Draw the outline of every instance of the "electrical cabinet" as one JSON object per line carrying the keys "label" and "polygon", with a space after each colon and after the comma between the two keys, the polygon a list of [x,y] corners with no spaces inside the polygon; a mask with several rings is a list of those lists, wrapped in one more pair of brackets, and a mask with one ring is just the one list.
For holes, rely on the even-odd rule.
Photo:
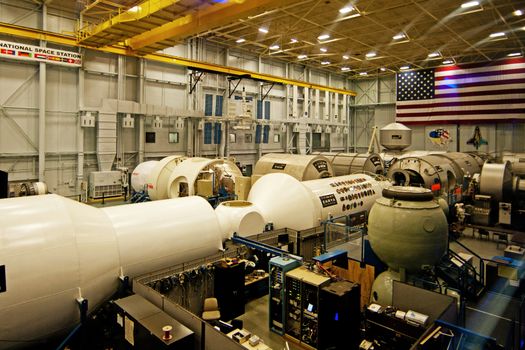
{"label": "electrical cabinet", "polygon": [[245,293],[245,263],[243,262],[228,264],[221,260],[219,263],[215,264],[214,277],[214,296],[217,298],[221,314],[221,320],[230,320],[235,318],[244,314],[245,310],[245,301],[244,297]]}
{"label": "electrical cabinet", "polygon": [[99,171],[97,172],[91,172],[89,175],[89,196],[94,199],[105,197],[110,197],[121,196],[123,193],[123,186],[122,171]]}
{"label": "electrical cabinet", "polygon": [[330,283],[330,278],[311,271],[304,267],[300,267],[286,273],[285,284],[286,282],[286,314],[285,333],[304,344],[316,349],[319,347],[319,309],[320,305],[319,298],[321,288]]}
{"label": "electrical cabinet", "polygon": [[281,335],[284,335],[284,329],[286,310],[285,296],[286,291],[285,286],[285,273],[300,266],[301,262],[295,259],[279,257],[274,257],[269,262],[269,326],[272,331]]}

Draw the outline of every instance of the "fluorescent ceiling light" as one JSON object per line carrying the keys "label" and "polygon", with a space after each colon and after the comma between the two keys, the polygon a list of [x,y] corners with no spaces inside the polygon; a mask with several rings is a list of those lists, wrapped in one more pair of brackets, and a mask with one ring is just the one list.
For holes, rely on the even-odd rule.
{"label": "fluorescent ceiling light", "polygon": [[495,32],[497,33],[493,33],[488,36],[491,38],[497,38],[504,37],[505,35],[505,33],[503,32]]}
{"label": "fluorescent ceiling light", "polygon": [[385,67],[381,67],[380,70],[381,71],[383,72],[387,70],[386,69]]}
{"label": "fluorescent ceiling light", "polygon": [[258,31],[262,33],[267,34],[269,31],[267,28],[263,27],[259,28]]}
{"label": "fluorescent ceiling light", "polygon": [[346,6],[342,8],[339,11],[339,13],[344,14],[346,14],[354,10],[355,9],[351,6]]}
{"label": "fluorescent ceiling light", "polygon": [[141,7],[139,6],[135,6],[131,7],[129,10],[128,8],[128,12],[132,13],[136,13],[140,11],[141,9]]}
{"label": "fluorescent ceiling light", "polygon": [[345,60],[348,60],[350,57],[348,55],[344,55],[341,57]]}
{"label": "fluorescent ceiling light", "polygon": [[240,38],[236,40],[236,43],[242,43],[246,41],[244,38]]}
{"label": "fluorescent ceiling light", "polygon": [[510,53],[506,56],[511,57],[515,57],[523,55],[519,52],[513,52],[515,53]]}
{"label": "fluorescent ceiling light", "polygon": [[513,13],[514,16],[521,16],[523,15],[523,11],[521,10],[515,10]]}
{"label": "fluorescent ceiling light", "polygon": [[326,40],[330,38],[330,35],[328,34],[323,34],[319,36],[318,37],[317,39],[321,41]]}
{"label": "fluorescent ceiling light", "polygon": [[365,76],[369,73],[365,72],[360,72],[359,75],[361,76]]}
{"label": "fluorescent ceiling light", "polygon": [[348,71],[351,69],[348,67],[341,67],[341,71]]}
{"label": "fluorescent ceiling light", "polygon": [[401,65],[400,70],[406,70],[410,68],[410,66],[402,66]]}
{"label": "fluorescent ceiling light", "polygon": [[377,53],[376,55],[376,52],[370,52],[365,55],[367,59],[368,58],[371,58],[376,57]]}
{"label": "fluorescent ceiling light", "polygon": [[453,64],[454,62],[453,60],[449,59],[445,60],[441,63],[444,65]]}
{"label": "fluorescent ceiling light", "polygon": [[474,6],[479,6],[479,1],[468,1],[470,2],[463,3],[461,6],[461,8],[465,9],[467,8],[476,7]]}
{"label": "fluorescent ceiling light", "polygon": [[400,40],[401,39],[406,38],[406,35],[403,33],[399,33],[392,37],[392,39],[396,40]]}
{"label": "fluorescent ceiling light", "polygon": [[322,60],[321,65],[326,65],[330,64],[330,61],[323,61]]}
{"label": "fluorescent ceiling light", "polygon": [[428,53],[428,58],[436,58],[441,56],[442,55],[438,52],[433,52],[429,54]]}
{"label": "fluorescent ceiling light", "polygon": [[327,51],[327,49],[323,47],[319,49],[321,50],[320,51],[324,53],[328,52]]}
{"label": "fluorescent ceiling light", "polygon": [[307,57],[307,55],[302,54],[296,57],[299,59],[306,59]]}
{"label": "fluorescent ceiling light", "polygon": [[290,43],[293,43],[291,44],[296,43],[299,41],[297,39],[293,38],[291,38]]}
{"label": "fluorescent ceiling light", "polygon": [[271,50],[278,50],[279,49],[279,45],[273,45],[268,48]]}

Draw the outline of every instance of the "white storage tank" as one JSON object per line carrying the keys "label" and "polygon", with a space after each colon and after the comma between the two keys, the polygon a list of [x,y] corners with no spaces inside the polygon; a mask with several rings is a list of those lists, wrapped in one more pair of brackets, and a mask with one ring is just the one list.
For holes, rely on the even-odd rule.
{"label": "white storage tank", "polygon": [[356,173],[360,173],[383,174],[384,170],[383,162],[379,154],[373,153],[342,153],[321,152],[313,154],[324,156],[330,161],[334,172],[334,176],[342,176]]}
{"label": "white storage tank", "polygon": [[378,182],[368,175],[356,174],[301,182],[286,174],[269,174],[262,177],[253,185],[248,198],[261,212],[267,223],[272,223],[275,229],[286,228],[297,230],[303,230],[319,226],[322,220],[326,220],[329,216],[337,217],[361,211],[368,211],[376,199],[380,197],[382,188],[391,185],[387,182]]}
{"label": "white storage tank", "polygon": [[298,180],[301,181],[311,180],[323,178],[332,177],[334,173],[331,165],[329,161],[326,157],[319,155],[302,155],[282,153],[269,153],[259,159],[254,168],[253,175],[258,176],[273,173],[283,173],[292,176]]}
{"label": "white storage tank", "polygon": [[380,144],[384,147],[389,150],[403,150],[411,145],[412,134],[412,130],[404,125],[399,123],[391,123],[380,129]]}
{"label": "white storage tank", "polygon": [[148,178],[153,170],[157,165],[159,161],[154,160],[152,161],[147,161],[139,164],[133,171],[131,175],[131,185],[132,189],[136,192],[141,192],[139,191],[147,190],[147,186]]}

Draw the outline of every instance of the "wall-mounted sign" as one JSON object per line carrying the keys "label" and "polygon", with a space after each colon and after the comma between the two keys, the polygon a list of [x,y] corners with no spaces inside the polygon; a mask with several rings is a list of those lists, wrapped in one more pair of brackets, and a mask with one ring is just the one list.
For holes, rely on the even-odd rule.
{"label": "wall-mounted sign", "polygon": [[449,144],[452,140],[451,140],[449,131],[445,129],[441,128],[436,128],[438,129],[431,130],[429,133],[429,138],[434,145],[443,146],[445,146]]}
{"label": "wall-mounted sign", "polygon": [[479,126],[476,126],[475,129],[473,137],[466,142],[468,144],[472,145],[478,150],[481,145],[488,145],[488,141],[484,139],[483,140]]}
{"label": "wall-mounted sign", "polygon": [[35,46],[31,45],[0,40],[0,57],[21,60],[43,62],[73,67],[80,67],[82,64],[82,55],[78,53],[74,52],[60,50],[44,47]]}

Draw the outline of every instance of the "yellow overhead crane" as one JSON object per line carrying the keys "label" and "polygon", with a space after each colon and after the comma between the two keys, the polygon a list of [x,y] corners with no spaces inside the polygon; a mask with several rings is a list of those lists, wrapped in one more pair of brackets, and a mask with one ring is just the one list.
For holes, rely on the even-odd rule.
{"label": "yellow overhead crane", "polygon": [[79,44],[74,36],[64,35],[32,28],[18,26],[0,22],[0,30],[2,34],[22,38],[34,40],[42,40],[55,44],[73,47],[82,47],[93,50],[121,55],[140,57],[148,60],[187,67],[188,69],[208,72],[235,77],[248,78],[273,83],[292,85],[336,93],[345,95],[356,96],[355,92],[350,90],[342,89],[296,80],[284,78],[268,74],[255,72],[236,68],[198,61],[180,57],[156,53],[152,53],[141,55],[121,45],[113,45],[101,47],[96,47]]}

